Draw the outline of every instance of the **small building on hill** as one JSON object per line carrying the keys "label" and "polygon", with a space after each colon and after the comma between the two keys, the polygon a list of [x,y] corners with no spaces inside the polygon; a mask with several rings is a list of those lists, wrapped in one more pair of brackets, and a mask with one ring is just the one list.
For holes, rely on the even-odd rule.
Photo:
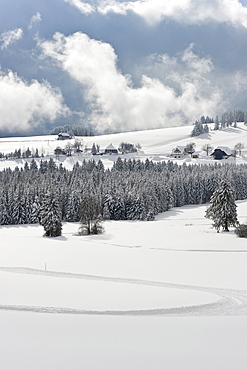
{"label": "small building on hill", "polygon": [[178,146],[174,148],[173,147],[172,152],[170,156],[174,158],[179,158],[184,157],[187,153],[184,146]]}
{"label": "small building on hill", "polygon": [[104,154],[118,154],[118,150],[114,147],[112,143],[108,146],[107,147],[104,152]]}
{"label": "small building on hill", "polygon": [[200,153],[197,151],[195,151],[191,153],[191,157],[194,158],[199,158]]}
{"label": "small building on hill", "polygon": [[56,149],[55,147],[54,154],[58,156],[59,155],[66,155],[67,154],[65,150],[60,147],[57,147]]}
{"label": "small building on hill", "polygon": [[66,140],[71,139],[71,135],[68,133],[59,133],[58,136],[58,138],[56,139],[61,140]]}
{"label": "small building on hill", "polygon": [[214,149],[210,156],[217,160],[226,159],[233,155],[233,154],[232,150],[227,147],[223,146],[218,146],[218,147]]}

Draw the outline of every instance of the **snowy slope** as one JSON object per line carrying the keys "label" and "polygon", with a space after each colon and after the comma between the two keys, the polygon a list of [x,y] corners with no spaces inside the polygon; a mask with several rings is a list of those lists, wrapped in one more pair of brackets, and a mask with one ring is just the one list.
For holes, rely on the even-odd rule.
{"label": "snowy slope", "polygon": [[[180,163],[184,162],[197,163],[208,163],[214,161],[207,157],[205,152],[201,150],[203,145],[210,143],[214,148],[220,145],[233,149],[235,145],[240,142],[245,145],[242,155],[235,160],[228,159],[228,162],[241,163],[246,163],[247,157],[247,127],[243,123],[239,123],[237,128],[227,128],[223,130],[213,131],[213,125],[211,125],[209,134],[204,134],[197,137],[190,137],[192,126],[186,126],[143,131],[88,137],[80,137],[84,143],[84,147],[91,148],[93,143],[98,144],[101,149],[105,149],[111,142],[117,149],[121,142],[128,142],[134,144],[140,143],[141,149],[137,154],[129,154],[121,157],[132,158],[132,157],[143,160],[147,158],[154,161],[166,160],[171,159],[170,155],[173,148],[178,145],[184,146],[190,142],[196,143],[195,149],[200,152],[200,159],[185,158],[176,160]],[[39,152],[43,152],[46,158],[52,157],[59,162],[62,162],[68,169],[72,168],[76,161],[80,162],[86,159],[94,158],[96,160],[101,159],[106,167],[111,167],[113,162],[118,157],[115,155],[93,156],[89,153],[84,153],[70,157],[60,155],[58,160],[54,155],[54,149],[58,146],[64,148],[68,142],[73,144],[74,140],[58,141],[56,135],[49,135],[47,136],[11,138],[0,138],[0,153],[8,153],[20,148],[24,152],[28,147],[31,151],[38,148]],[[23,166],[26,160],[14,160],[16,161],[6,160],[0,160],[0,169],[7,167],[13,168],[17,165]]]}
{"label": "snowy slope", "polygon": [[[157,216],[154,222],[128,221],[108,221],[104,223],[105,233],[101,235],[84,237],[75,236],[79,225],[67,223],[63,225],[63,236],[58,238],[43,238],[43,227],[36,225],[14,226],[1,226],[0,231],[0,364],[0,370],[39,370],[82,370],[150,370],[181,370],[245,370],[247,366],[246,342],[247,338],[247,240],[237,238],[233,231],[217,234],[211,226],[211,221],[205,218],[206,205],[176,208]],[[142,144],[142,153],[136,154],[141,158],[165,159],[168,152],[176,145],[183,145],[192,140],[189,136],[191,128],[185,127],[96,137],[84,138],[89,147],[94,141],[103,148],[111,142],[116,146],[122,141]],[[237,129],[230,129],[223,132],[210,132],[208,137],[193,138],[199,148],[210,139],[213,145],[226,145],[231,148],[238,142],[246,142],[247,128],[243,126]],[[58,143],[53,137],[1,139],[1,151],[13,150],[21,147],[43,147],[50,156]],[[247,222],[247,201],[237,201],[239,222]],[[110,166],[115,156],[100,156],[106,165]],[[64,158],[64,162],[69,168],[78,157]],[[2,169],[11,162],[1,161]],[[245,158],[237,158],[237,162],[245,162]],[[83,154],[82,158],[95,158]],[[18,162],[13,160],[12,166],[16,166]]]}
{"label": "snowy slope", "polygon": [[[210,221],[204,218],[206,206],[188,206],[172,210],[161,215],[153,222],[105,221],[106,234],[90,237],[75,236],[79,224],[65,224],[62,237],[51,239],[42,237],[43,229],[39,226],[15,226],[1,227],[0,308],[1,365],[4,370],[17,369],[99,369],[164,369],[164,363],[168,369],[245,369],[247,361],[245,346],[247,338],[247,245],[245,240],[237,238],[233,232],[217,234],[211,227]],[[237,203],[240,220],[246,220],[247,201]]]}

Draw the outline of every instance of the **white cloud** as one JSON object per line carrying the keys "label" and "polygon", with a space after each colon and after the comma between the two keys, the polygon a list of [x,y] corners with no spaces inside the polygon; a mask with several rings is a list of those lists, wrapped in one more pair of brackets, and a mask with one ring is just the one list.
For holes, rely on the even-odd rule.
{"label": "white cloud", "polygon": [[71,77],[82,85],[83,90],[86,90],[84,97],[91,105],[93,111],[91,118],[101,132],[110,129],[121,130],[151,128],[182,124],[197,118],[202,114],[213,115],[222,98],[217,88],[212,89],[205,76],[213,70],[212,62],[208,59],[201,59],[193,53],[191,45],[178,59],[171,59],[167,56],[156,56],[152,67],[162,73],[162,68],[166,68],[167,63],[176,68],[171,69],[170,84],[168,78],[163,82],[159,76],[143,75],[141,88],[133,88],[130,76],[124,76],[117,67],[117,57],[113,49],[109,44],[91,39],[86,35],[79,32],[67,37],[59,33],[55,34],[52,41],[46,41],[41,44],[44,54],[55,60],[64,71],[68,72]]}
{"label": "white cloud", "polygon": [[227,22],[236,26],[241,25],[247,28],[247,8],[243,6],[239,0],[178,0],[174,1],[168,0],[148,0],[126,1],[121,2],[113,0],[98,0],[97,5],[93,5],[79,0],[63,0],[76,7],[83,13],[88,14],[97,11],[103,14],[114,13],[126,15],[128,12],[132,12],[143,18],[148,23],[152,25],[159,23],[165,18],[170,18],[182,23],[195,24],[202,22],[214,21],[217,22]]}
{"label": "white cloud", "polygon": [[74,6],[79,9],[80,12],[84,14],[89,14],[95,11],[95,7],[89,4],[79,0],[63,0],[66,2],[73,6]]}
{"label": "white cloud", "polygon": [[67,110],[63,105],[63,100],[60,91],[54,89],[46,82],[40,83],[36,80],[33,80],[30,84],[23,80],[11,71],[6,72],[0,71],[0,129],[11,132],[15,130],[22,131],[26,131],[41,124],[43,120],[54,120],[61,114],[66,114]]}
{"label": "white cloud", "polygon": [[21,28],[18,28],[13,30],[7,31],[5,32],[0,35],[0,42],[2,42],[1,49],[2,50],[6,48],[11,44],[17,41],[22,38],[23,34],[23,32]]}
{"label": "white cloud", "polygon": [[42,18],[40,13],[38,12],[34,15],[33,15],[29,24],[28,29],[32,29],[34,25],[43,20],[42,19]]}

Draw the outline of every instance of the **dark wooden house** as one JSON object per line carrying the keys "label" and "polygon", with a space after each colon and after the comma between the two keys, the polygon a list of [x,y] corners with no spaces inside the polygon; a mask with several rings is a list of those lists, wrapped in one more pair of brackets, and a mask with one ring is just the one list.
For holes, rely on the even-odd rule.
{"label": "dark wooden house", "polygon": [[215,148],[213,152],[210,156],[212,156],[214,159],[219,160],[226,159],[233,155],[232,149],[231,151],[228,147],[220,146],[216,148]]}
{"label": "dark wooden house", "polygon": [[106,148],[104,153],[107,154],[118,154],[118,150],[111,144]]}
{"label": "dark wooden house", "polygon": [[54,154],[57,155],[66,155],[67,154],[65,150],[59,147],[57,147],[56,149],[55,147]]}
{"label": "dark wooden house", "polygon": [[58,136],[58,140],[64,140],[71,139],[71,135],[67,133],[59,133]]}

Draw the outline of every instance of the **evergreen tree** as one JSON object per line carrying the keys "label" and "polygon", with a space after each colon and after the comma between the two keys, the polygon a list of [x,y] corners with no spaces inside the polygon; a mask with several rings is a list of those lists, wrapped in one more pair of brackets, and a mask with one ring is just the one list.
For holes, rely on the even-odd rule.
{"label": "evergreen tree", "polygon": [[33,159],[32,158],[30,165],[30,170],[37,171],[38,169],[38,167],[36,161]]}
{"label": "evergreen tree", "polygon": [[39,221],[39,214],[40,206],[38,197],[36,196],[33,201],[31,206],[30,219],[30,223],[33,224],[38,223]]}
{"label": "evergreen tree", "polygon": [[97,151],[95,143],[94,142],[92,146],[91,153],[92,155],[96,155],[97,153]]}
{"label": "evergreen tree", "polygon": [[244,114],[244,125],[247,125],[247,110]]}
{"label": "evergreen tree", "polygon": [[204,124],[203,129],[204,134],[205,133],[209,133],[209,128],[207,124]]}
{"label": "evergreen tree", "polygon": [[219,127],[219,121],[218,116],[217,114],[215,121],[215,122],[214,130],[219,130],[220,125]]}
{"label": "evergreen tree", "polygon": [[197,121],[194,123],[194,127],[191,133],[191,137],[199,136],[200,135],[204,133],[204,129],[202,124],[201,121]]}
{"label": "evergreen tree", "polygon": [[65,219],[70,222],[78,222],[80,218],[79,213],[81,205],[81,201],[79,192],[75,190],[68,196],[68,201],[66,207],[65,215]]}
{"label": "evergreen tree", "polygon": [[54,237],[61,236],[62,230],[61,213],[57,196],[54,192],[48,192],[45,196],[42,203],[40,211],[40,223],[44,228],[45,232],[45,236],[52,237]]}
{"label": "evergreen tree", "polygon": [[27,223],[27,219],[26,214],[27,210],[26,209],[26,205],[23,188],[19,188],[19,189],[15,191],[13,199],[12,214],[12,220],[13,224],[23,224]]}
{"label": "evergreen tree", "polygon": [[218,232],[222,226],[223,231],[229,231],[229,226],[235,226],[238,224],[237,217],[236,205],[235,203],[234,192],[231,186],[225,177],[221,182],[218,189],[214,192],[210,200],[210,205],[206,212],[205,217],[213,220],[213,226]]}

